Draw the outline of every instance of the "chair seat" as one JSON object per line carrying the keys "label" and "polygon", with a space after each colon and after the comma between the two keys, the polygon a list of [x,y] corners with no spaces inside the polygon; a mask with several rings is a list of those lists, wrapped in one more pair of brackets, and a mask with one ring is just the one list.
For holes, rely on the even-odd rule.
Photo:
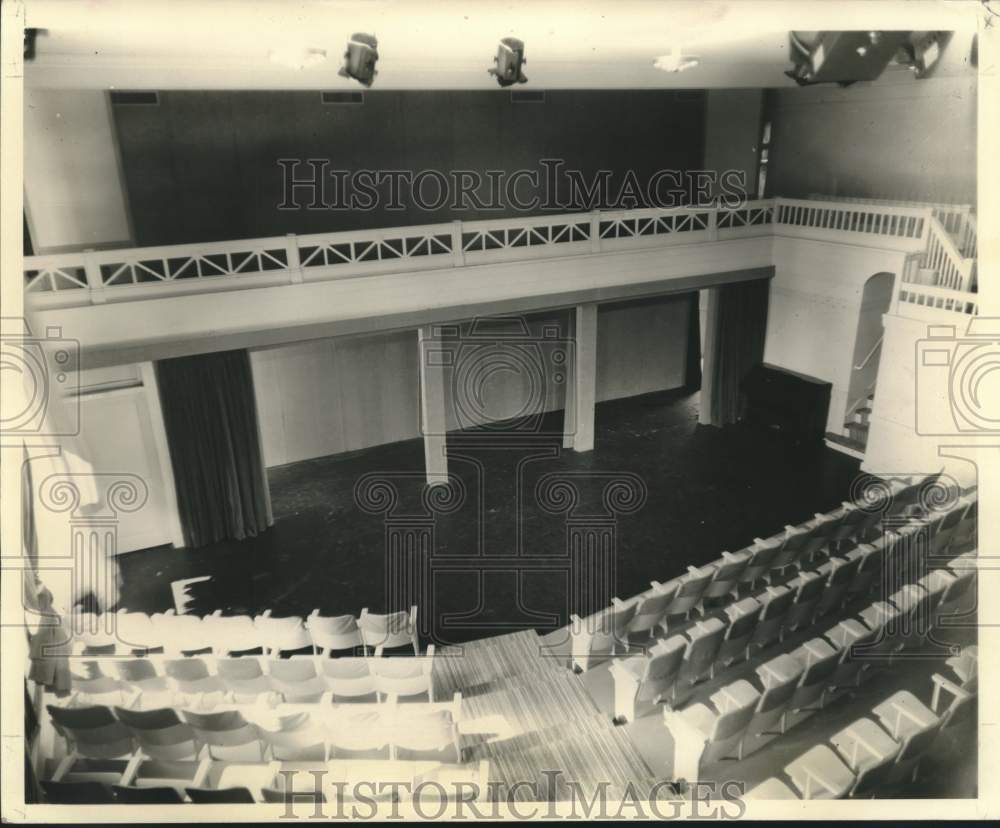
{"label": "chair seat", "polygon": [[704,704],[695,704],[687,707],[677,713],[688,724],[699,731],[707,739],[711,733],[718,716],[716,712]]}
{"label": "chair seat", "polygon": [[939,720],[932,710],[909,691],[903,690],[897,692],[873,709],[873,713],[878,717],[889,732],[895,739],[900,740],[916,735],[937,725]]}
{"label": "chair seat", "polygon": [[745,794],[743,799],[764,800],[800,800],[801,798],[792,788],[782,781],[772,776]]}
{"label": "chair seat", "polygon": [[796,787],[805,799],[839,799],[847,795],[855,781],[854,775],[833,750],[824,745],[818,745],[787,765],[785,771],[791,778]]}
{"label": "chair seat", "polygon": [[856,773],[876,767],[899,752],[900,746],[886,731],[871,719],[862,718],[835,734],[830,740],[851,769]]}

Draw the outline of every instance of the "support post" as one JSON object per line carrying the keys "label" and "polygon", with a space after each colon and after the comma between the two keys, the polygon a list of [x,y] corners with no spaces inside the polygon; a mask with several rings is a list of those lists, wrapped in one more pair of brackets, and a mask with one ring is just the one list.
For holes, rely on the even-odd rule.
{"label": "support post", "polygon": [[592,451],[594,443],[594,426],[596,395],[597,343],[597,303],[576,306],[574,338],[575,346],[572,388],[567,388],[568,395],[572,389],[575,431],[572,436],[572,448],[578,452]]}
{"label": "support post", "polygon": [[713,398],[714,378],[718,369],[717,361],[718,341],[718,308],[719,288],[710,288],[705,291],[706,305],[706,314],[703,335],[703,359],[702,380],[699,407],[699,423],[705,425],[713,425]]}
{"label": "support post", "polygon": [[427,485],[448,483],[446,442],[445,378],[444,369],[448,355],[442,346],[441,340],[433,334],[435,326],[424,326],[418,329],[418,350],[420,381],[421,427],[423,435]]}

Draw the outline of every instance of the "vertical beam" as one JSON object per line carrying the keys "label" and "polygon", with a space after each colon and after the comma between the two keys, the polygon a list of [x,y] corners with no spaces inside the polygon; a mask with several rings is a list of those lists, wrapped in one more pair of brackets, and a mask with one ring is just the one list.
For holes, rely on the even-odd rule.
{"label": "vertical beam", "polygon": [[576,306],[574,339],[575,343],[574,366],[572,388],[574,403],[575,432],[572,438],[574,450],[578,452],[592,451],[594,443],[594,425],[596,393],[597,345],[597,303]]}
{"label": "vertical beam", "polygon": [[424,326],[418,329],[418,350],[420,382],[421,427],[423,432],[426,475],[428,485],[447,483],[448,478],[446,444],[445,376],[444,368],[447,363],[446,354],[439,339],[434,336],[434,326]]}
{"label": "vertical beam", "polygon": [[185,544],[183,530],[180,519],[175,480],[163,416],[158,385],[155,370],[152,362],[146,361],[138,365],[147,404],[154,442],[154,448],[161,472],[161,482],[164,492],[164,500],[169,521],[169,532],[172,545],[176,548],[182,548]]}
{"label": "vertical beam", "polygon": [[575,379],[576,365],[575,351],[576,309],[572,307],[567,315],[567,329],[565,333],[567,340],[574,343],[567,356],[567,363],[565,367],[563,448],[568,449],[574,448],[577,418],[576,407],[576,383]]}
{"label": "vertical beam", "polygon": [[718,347],[718,308],[719,288],[710,288],[705,291],[706,309],[703,333],[703,358],[702,381],[699,402],[699,423],[705,425],[713,424],[713,407],[714,403],[713,392],[716,373],[718,369],[717,361]]}

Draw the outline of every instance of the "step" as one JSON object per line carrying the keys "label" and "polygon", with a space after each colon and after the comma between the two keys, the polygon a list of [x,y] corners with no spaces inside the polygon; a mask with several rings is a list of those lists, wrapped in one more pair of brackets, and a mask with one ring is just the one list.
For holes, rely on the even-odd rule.
{"label": "step", "polygon": [[848,455],[856,459],[863,460],[865,457],[865,445],[847,436],[836,434],[832,432],[827,432],[825,436],[825,443],[827,447]]}

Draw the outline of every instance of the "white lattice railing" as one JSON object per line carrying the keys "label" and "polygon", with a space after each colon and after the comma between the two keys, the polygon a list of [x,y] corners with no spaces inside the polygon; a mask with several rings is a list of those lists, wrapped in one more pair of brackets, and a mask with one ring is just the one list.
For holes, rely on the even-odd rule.
{"label": "white lattice railing", "polygon": [[[29,301],[44,308],[146,299],[152,296],[235,289],[560,256],[587,255],[680,244],[696,244],[778,234],[891,246],[908,252],[925,251],[932,225],[930,207],[799,200],[779,198],[749,202],[738,207],[619,210],[439,224],[195,244],[71,253],[26,258],[24,276]],[[941,241],[943,271],[950,285],[969,285],[968,272],[953,274],[948,263],[954,251]]]}
{"label": "white lattice railing", "polygon": [[891,309],[892,314],[907,315],[915,309],[923,309],[970,315],[978,315],[978,294],[965,293],[942,287],[903,282],[897,285]]}
{"label": "white lattice railing", "polygon": [[930,208],[932,214],[952,237],[964,257],[975,258],[977,254],[977,225],[972,206],[967,204],[938,203],[836,196],[820,194],[811,194],[809,199],[827,202],[838,202],[921,208]]}

